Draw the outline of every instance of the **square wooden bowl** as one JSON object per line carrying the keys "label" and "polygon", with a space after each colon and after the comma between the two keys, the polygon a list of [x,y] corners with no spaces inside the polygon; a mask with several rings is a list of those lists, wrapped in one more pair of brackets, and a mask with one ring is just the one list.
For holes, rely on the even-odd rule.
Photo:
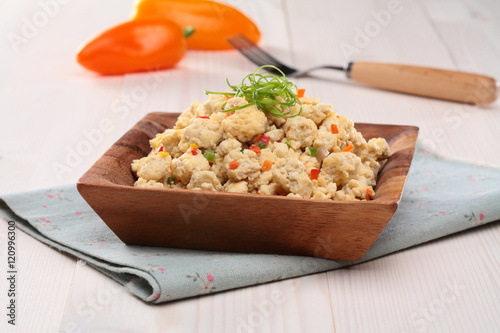
{"label": "square wooden bowl", "polygon": [[304,199],[288,197],[175,189],[138,188],[133,186],[135,179],[130,167],[132,160],[145,156],[150,152],[149,139],[175,124],[178,114],[157,112],[148,114],[123,136],[79,179],[77,186],[81,195],[117,236],[126,244],[220,251],[301,255],[341,260],[356,260],[361,258],[373,243],[396,211],[408,173],[415,147],[418,127],[358,123],[355,127],[365,138],[382,137],[388,141],[392,154],[379,172],[375,198],[370,201],[337,201]]}

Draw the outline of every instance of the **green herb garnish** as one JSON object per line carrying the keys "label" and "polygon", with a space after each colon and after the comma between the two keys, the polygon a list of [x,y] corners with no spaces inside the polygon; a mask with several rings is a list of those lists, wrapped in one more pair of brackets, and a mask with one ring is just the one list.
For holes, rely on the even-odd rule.
{"label": "green herb garnish", "polygon": [[[246,75],[240,85],[231,85],[227,78],[226,81],[233,92],[221,92],[205,91],[206,94],[217,94],[245,98],[249,104],[224,110],[222,112],[230,112],[245,108],[251,105],[256,105],[257,108],[277,118],[288,118],[300,115],[303,106],[297,96],[297,88],[295,84],[291,82],[281,70],[274,66],[270,65],[260,66],[254,73]],[[266,67],[271,67],[283,75],[277,75],[269,73],[262,74],[257,72]],[[292,108],[298,103],[300,106],[299,112],[292,113]]]}
{"label": "green herb garnish", "polygon": [[168,177],[167,179],[167,183],[170,185],[174,184],[175,182],[175,178],[173,177]]}
{"label": "green herb garnish", "polygon": [[308,147],[309,151],[311,157],[316,157],[317,153],[317,148],[312,147]]}

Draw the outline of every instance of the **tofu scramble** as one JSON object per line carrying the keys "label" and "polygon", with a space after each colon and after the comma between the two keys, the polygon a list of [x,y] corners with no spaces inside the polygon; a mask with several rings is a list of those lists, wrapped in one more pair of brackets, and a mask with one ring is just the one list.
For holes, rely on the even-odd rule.
{"label": "tofu scramble", "polygon": [[133,161],[131,167],[137,178],[134,187],[170,188],[288,196],[302,198],[334,200],[371,200],[375,194],[374,189],[381,162],[389,157],[390,151],[388,144],[384,138],[373,138],[367,141],[355,128],[353,121],[334,112],[332,105],[321,103],[319,99],[306,96],[298,98],[298,103],[291,107],[292,117],[280,118],[264,112],[246,98],[227,95],[209,95],[207,102],[195,102],[180,115],[174,127],[156,135],[150,142],[152,149],[148,156]]}

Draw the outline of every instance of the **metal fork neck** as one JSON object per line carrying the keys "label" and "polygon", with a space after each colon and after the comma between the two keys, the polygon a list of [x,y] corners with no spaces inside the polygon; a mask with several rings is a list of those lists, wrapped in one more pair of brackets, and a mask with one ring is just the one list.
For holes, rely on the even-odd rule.
{"label": "metal fork neck", "polygon": [[345,67],[346,75],[350,80],[351,76],[351,71],[354,64],[354,62],[349,62],[346,68]]}

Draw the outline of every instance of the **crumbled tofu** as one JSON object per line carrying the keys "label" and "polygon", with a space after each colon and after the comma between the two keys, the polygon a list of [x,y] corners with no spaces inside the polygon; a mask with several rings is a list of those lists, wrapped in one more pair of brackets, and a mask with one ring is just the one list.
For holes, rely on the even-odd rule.
{"label": "crumbled tofu", "polygon": [[151,156],[142,158],[138,160],[134,160],[132,164],[132,169],[140,179],[141,178],[148,180],[158,181],[162,180],[165,176],[170,174],[171,170],[171,164],[172,158],[169,156],[164,157],[160,155],[153,155]]}
{"label": "crumbled tofu", "polygon": [[296,158],[287,158],[283,164],[283,160],[278,163],[273,170],[273,180],[280,185],[283,189],[289,193],[297,194],[304,198],[310,198],[312,193],[313,185],[312,181],[306,171],[307,171],[306,167]]}
{"label": "crumbled tofu", "polygon": [[[302,109],[301,114],[288,118],[276,118],[251,105],[243,98],[211,95],[205,103],[195,102],[179,117],[174,127],[156,135],[150,142],[152,150],[148,156],[133,161],[131,168],[138,178],[134,186],[158,188],[181,188],[197,190],[274,195],[323,200],[368,200],[372,198],[378,172],[382,162],[390,156],[389,146],[384,138],[374,138],[366,141],[347,117],[336,114],[330,104],[319,103],[319,99],[306,96],[300,98]],[[294,105],[292,113],[298,113],[301,105]],[[235,107],[243,107],[229,112],[224,111]],[[350,151],[343,151],[348,146]]]}
{"label": "crumbled tofu", "polygon": [[[256,105],[250,105],[252,106],[237,110],[228,115],[222,122],[222,126],[228,137],[237,139],[241,142],[249,142],[255,136],[263,133],[266,127],[267,119],[264,113],[257,109]],[[226,108],[230,108],[240,106],[247,102],[242,98],[233,98],[231,103],[228,102]]]}
{"label": "crumbled tofu", "polygon": [[224,185],[224,189],[226,192],[239,193],[247,193],[248,191],[248,183],[245,181],[236,181],[230,180]]}
{"label": "crumbled tofu", "polygon": [[193,173],[189,183],[186,187],[187,189],[204,190],[214,191],[218,191],[222,190],[221,184],[214,172],[206,170],[207,171],[202,171]]}
{"label": "crumbled tofu", "polygon": [[191,144],[195,144],[200,148],[215,149],[220,142],[222,141],[224,132],[223,132],[221,124],[219,122],[204,118],[194,118],[189,126],[185,128],[179,143],[179,149],[183,151],[187,150]]}
{"label": "crumbled tofu", "polygon": [[148,180],[139,177],[137,181],[133,184],[138,187],[155,188],[162,188],[164,187],[162,183],[154,181],[155,180]]}
{"label": "crumbled tofu", "polygon": [[339,152],[337,153],[333,153],[326,157],[323,161],[322,168],[321,170],[329,181],[334,182],[339,186],[345,185],[355,175],[361,164],[361,159],[356,155],[350,152]]}
{"label": "crumbled tofu", "polygon": [[[256,178],[260,174],[261,170],[261,164],[260,164],[256,153],[248,149],[243,151],[236,149],[231,151],[225,156],[224,160],[224,164],[226,168],[228,177],[231,179],[239,181],[240,180],[252,180]],[[235,161],[238,165],[235,169],[231,167],[231,163]]]}
{"label": "crumbled tofu", "polygon": [[292,148],[296,149],[310,147],[313,143],[315,138],[317,137],[318,129],[315,123],[310,119],[300,116],[287,119],[287,121],[284,126],[286,138],[291,144]]}
{"label": "crumbled tofu", "polygon": [[186,185],[190,182],[192,177],[194,173],[211,169],[209,163],[199,149],[189,148],[183,155],[176,159],[172,160],[172,176]]}

